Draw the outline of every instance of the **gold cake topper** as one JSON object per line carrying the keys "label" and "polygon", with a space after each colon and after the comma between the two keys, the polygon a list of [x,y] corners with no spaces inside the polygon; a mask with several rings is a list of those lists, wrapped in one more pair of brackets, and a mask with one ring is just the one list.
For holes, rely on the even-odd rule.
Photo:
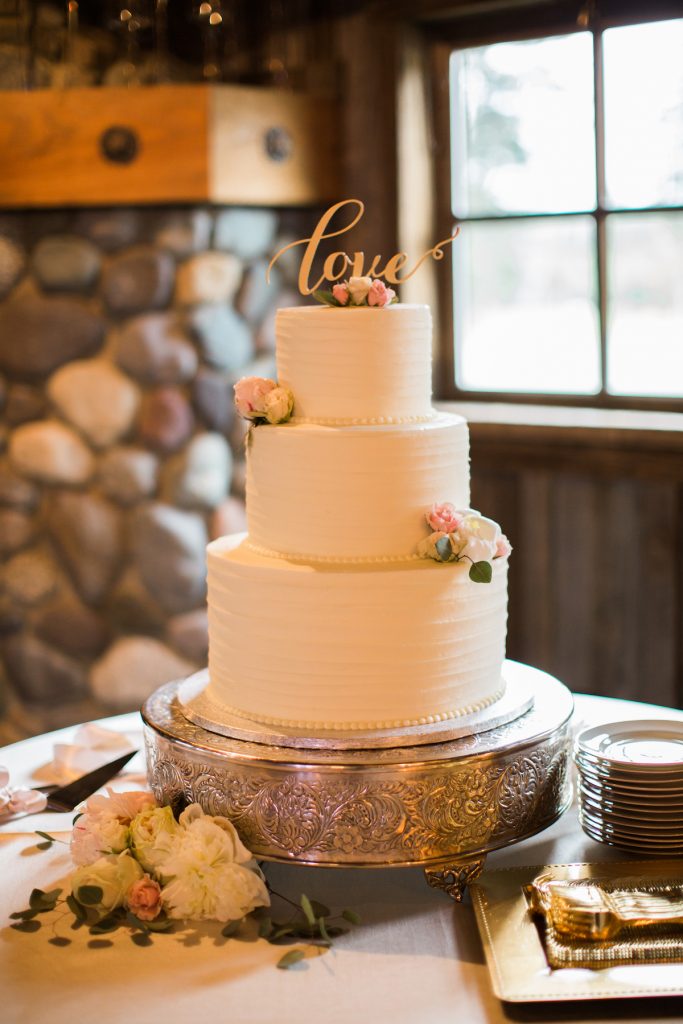
{"label": "gold cake topper", "polygon": [[[312,284],[310,280],[312,265],[321,241],[347,233],[361,220],[365,209],[364,203],[358,199],[346,199],[332,206],[322,215],[310,237],[293,241],[278,251],[271,259],[266,276],[269,282],[271,268],[286,251],[301,245],[306,247],[301,261],[298,278],[299,291],[304,295],[313,295],[327,282],[331,284],[342,280],[350,269],[350,277],[368,277],[376,279],[382,278],[390,284],[399,284],[409,279],[430,256],[437,261],[443,259],[444,254],[443,247],[453,242],[459,233],[459,228],[450,236],[440,241],[420,257],[411,269],[398,276],[409,260],[408,253],[398,252],[388,258],[383,268],[379,267],[383,256],[377,255],[372,258],[369,269],[365,270],[365,254],[358,250],[352,256],[341,250],[328,255],[324,262],[322,275]],[[346,207],[356,207],[355,215],[349,223],[335,230],[328,230],[329,225],[337,213]]]}

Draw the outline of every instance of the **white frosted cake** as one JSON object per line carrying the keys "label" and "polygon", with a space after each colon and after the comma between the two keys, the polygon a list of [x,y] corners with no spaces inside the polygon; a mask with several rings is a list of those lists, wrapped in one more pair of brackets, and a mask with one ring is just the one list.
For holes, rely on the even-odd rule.
{"label": "white frosted cake", "polygon": [[[300,729],[368,730],[440,721],[482,708],[501,696],[507,609],[507,549],[499,544],[484,583],[471,578],[477,541],[458,547],[453,525],[431,533],[431,547],[425,544],[425,515],[433,507],[469,509],[468,431],[461,416],[435,412],[431,405],[431,317],[427,306],[397,304],[379,308],[304,307],[279,310],[276,325],[277,380],[294,395],[294,415],[287,423],[262,423],[251,430],[247,447],[247,534],[220,538],[208,548],[209,680],[207,695],[214,707],[263,723]],[[468,523],[491,524],[471,513]],[[440,565],[436,551],[449,551]]]}

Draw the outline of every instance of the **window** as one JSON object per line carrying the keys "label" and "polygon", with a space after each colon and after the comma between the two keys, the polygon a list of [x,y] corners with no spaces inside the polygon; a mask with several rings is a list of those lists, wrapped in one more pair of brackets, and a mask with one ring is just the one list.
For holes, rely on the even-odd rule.
{"label": "window", "polygon": [[454,50],[450,59],[451,133],[451,209],[462,233],[453,247],[454,287],[455,384],[459,394],[581,396],[595,404],[621,404],[634,398],[676,401],[683,393],[683,18]]}

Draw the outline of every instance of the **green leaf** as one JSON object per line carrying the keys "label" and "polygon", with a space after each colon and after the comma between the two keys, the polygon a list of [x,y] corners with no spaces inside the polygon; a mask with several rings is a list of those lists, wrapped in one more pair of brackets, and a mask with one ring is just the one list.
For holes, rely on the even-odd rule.
{"label": "green leaf", "polygon": [[15,920],[29,920],[37,916],[39,912],[38,910],[33,910],[29,909],[24,911],[16,912],[10,914],[10,919]]}
{"label": "green leaf", "polygon": [[241,920],[235,920],[227,923],[221,931],[221,935],[226,938],[233,937],[237,933],[239,929],[241,924]]}
{"label": "green leaf", "polygon": [[334,306],[338,306],[339,304],[331,291],[319,289],[313,292],[312,296],[318,303]]}
{"label": "green leaf", "polygon": [[276,927],[271,937],[271,941],[276,941],[284,937],[291,937],[296,933],[296,929],[291,925],[284,925]]}
{"label": "green leaf", "polygon": [[271,920],[269,917],[265,917],[259,922],[258,933],[259,938],[269,938],[273,931],[273,925]]}
{"label": "green leaf", "polygon": [[469,577],[473,582],[480,583],[489,583],[492,578],[492,566],[490,562],[483,560],[472,564],[469,571]]}
{"label": "green leaf", "polygon": [[316,900],[311,900],[310,902],[312,910],[317,917],[327,917],[331,916],[331,912],[329,908]]}
{"label": "green leaf", "polygon": [[25,932],[36,932],[42,927],[42,923],[36,919],[25,919],[12,924],[10,927],[18,931]]}
{"label": "green leaf", "polygon": [[349,933],[349,929],[343,927],[337,926],[331,926],[327,928],[328,935],[333,939],[345,935]]}
{"label": "green leaf", "polygon": [[29,898],[29,904],[32,910],[39,912],[44,912],[53,910],[58,898],[62,891],[61,889],[56,889],[49,892],[45,892],[39,889],[34,889]]}
{"label": "green leaf", "polygon": [[303,893],[300,900],[301,907],[308,923],[311,928],[314,928],[316,924],[316,918],[309,898]]}
{"label": "green leaf", "polygon": [[146,932],[149,930],[148,923],[141,920],[129,910],[126,914],[126,922],[134,928]]}
{"label": "green leaf", "polygon": [[56,842],[55,838],[49,834],[38,830],[34,833],[39,836],[46,841],[51,845]]}
{"label": "green leaf", "polygon": [[80,812],[76,814],[72,820],[72,826],[73,824],[74,826],[81,816],[82,817],[84,812]]}
{"label": "green leaf", "polygon": [[72,940],[66,937],[60,936],[54,936],[47,941],[54,946],[61,947],[67,946],[71,944]]}
{"label": "green leaf", "polygon": [[450,541],[449,536],[444,536],[436,542],[435,547],[441,561],[446,562],[452,559],[453,555],[453,552]]}
{"label": "green leaf", "polygon": [[293,949],[282,956],[276,965],[278,969],[289,969],[305,958],[305,951],[301,949]]}
{"label": "green leaf", "polygon": [[73,894],[69,894],[66,898],[66,904],[76,918],[78,923],[81,923],[86,920],[87,915],[85,910],[77,900]]}
{"label": "green leaf", "polygon": [[97,905],[101,900],[103,896],[103,890],[99,886],[89,885],[85,885],[78,888],[76,895],[76,899],[83,905],[88,907]]}
{"label": "green leaf", "polygon": [[152,932],[159,933],[170,931],[173,927],[173,920],[166,918],[160,918],[147,922],[146,922],[148,930]]}
{"label": "green leaf", "polygon": [[318,920],[318,926],[321,938],[325,941],[331,944],[331,939],[326,927],[324,917],[320,917]]}
{"label": "green leaf", "polygon": [[102,934],[113,931],[120,927],[121,923],[121,919],[112,915],[107,915],[90,926],[89,933],[95,935]]}
{"label": "green leaf", "polygon": [[349,909],[345,909],[342,913],[342,918],[350,923],[354,925],[361,925],[361,918],[359,914],[353,910]]}

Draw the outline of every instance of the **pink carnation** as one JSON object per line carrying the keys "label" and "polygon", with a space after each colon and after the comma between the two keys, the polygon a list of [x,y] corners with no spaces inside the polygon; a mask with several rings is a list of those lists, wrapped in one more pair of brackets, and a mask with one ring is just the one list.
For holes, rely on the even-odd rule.
{"label": "pink carnation", "polygon": [[240,416],[247,419],[254,419],[264,415],[266,395],[278,386],[275,380],[253,376],[241,378],[234,386],[235,405]]}
{"label": "pink carnation", "polygon": [[349,293],[348,286],[344,283],[338,283],[333,286],[332,291],[333,296],[338,303],[343,306],[347,304],[349,300]]}
{"label": "pink carnation", "polygon": [[158,916],[162,908],[161,899],[161,886],[146,873],[142,878],[132,884],[127,893],[125,902],[129,910],[142,921],[152,921]]}
{"label": "pink carnation", "polygon": [[374,279],[368,293],[367,301],[369,306],[374,306],[383,307],[390,303],[395,296],[395,291],[384,284],[384,282],[378,279]]}
{"label": "pink carnation", "polygon": [[463,516],[459,514],[451,503],[434,503],[426,516],[427,523],[433,531],[450,534],[456,532],[461,526],[463,522]]}
{"label": "pink carnation", "polygon": [[501,534],[496,543],[496,549],[494,557],[506,557],[510,555],[512,548],[508,538],[503,534]]}

